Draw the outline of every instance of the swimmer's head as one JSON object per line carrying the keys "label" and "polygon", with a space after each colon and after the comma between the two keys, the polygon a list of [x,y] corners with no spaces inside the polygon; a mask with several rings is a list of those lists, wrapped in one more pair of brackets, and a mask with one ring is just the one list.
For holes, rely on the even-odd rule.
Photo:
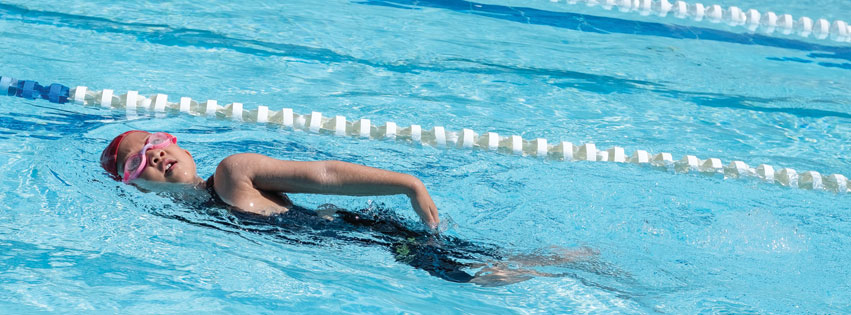
{"label": "swimmer's head", "polygon": [[[193,184],[199,181],[196,171],[196,165],[190,153],[176,145],[176,139],[168,145],[162,146],[154,146],[144,152],[144,162],[137,176],[129,182],[147,188],[155,186],[159,183],[178,183]],[[127,160],[135,155],[139,154],[154,134],[139,130],[132,130],[115,137],[101,155],[101,166],[116,179],[124,179],[125,172],[124,167]],[[133,173],[132,169],[126,173]]]}

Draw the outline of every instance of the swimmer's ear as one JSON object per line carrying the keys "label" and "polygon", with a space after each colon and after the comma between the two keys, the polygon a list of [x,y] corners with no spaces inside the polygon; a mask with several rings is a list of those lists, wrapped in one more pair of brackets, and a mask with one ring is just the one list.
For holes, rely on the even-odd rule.
{"label": "swimmer's ear", "polygon": [[187,150],[184,149],[184,150],[190,157],[191,158],[195,159],[194,158],[191,153]]}

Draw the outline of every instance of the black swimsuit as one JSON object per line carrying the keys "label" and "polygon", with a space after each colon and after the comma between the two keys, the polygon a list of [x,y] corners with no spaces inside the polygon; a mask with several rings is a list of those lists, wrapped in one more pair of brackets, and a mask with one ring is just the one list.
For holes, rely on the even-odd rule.
{"label": "black swimsuit", "polygon": [[206,181],[206,185],[205,187],[207,191],[211,196],[213,202],[217,204],[227,205],[220,197],[218,193],[215,191],[214,184],[214,175],[211,175]]}
{"label": "black swimsuit", "polygon": [[[411,229],[391,211],[387,209],[350,211],[341,209],[335,213],[336,218],[332,221],[319,216],[315,211],[294,205],[287,212],[271,216],[264,216],[235,211],[231,212],[249,223],[269,224],[282,228],[278,233],[281,238],[301,243],[314,243],[289,237],[293,234],[305,234],[317,244],[321,244],[325,238],[370,245],[386,246],[393,255],[395,260],[426,271],[431,275],[453,282],[469,282],[474,277],[463,270],[471,266],[458,260],[471,260],[481,262],[487,259],[502,259],[494,248],[462,240],[457,238],[431,234],[425,231]],[[214,189],[214,177],[210,176],[206,182],[206,189],[212,197],[209,205],[228,206]],[[367,232],[367,236],[352,235],[355,232]]]}

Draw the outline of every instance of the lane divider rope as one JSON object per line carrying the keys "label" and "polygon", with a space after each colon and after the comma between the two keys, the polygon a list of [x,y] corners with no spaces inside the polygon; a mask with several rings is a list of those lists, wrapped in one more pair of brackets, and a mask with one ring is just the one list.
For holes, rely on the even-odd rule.
{"label": "lane divider rope", "polygon": [[152,111],[156,117],[164,117],[169,114],[185,114],[250,123],[271,124],[294,130],[345,137],[354,137],[366,139],[384,139],[442,148],[478,149],[553,160],[627,163],[650,166],[651,168],[679,173],[696,173],[727,178],[752,178],[789,187],[811,190],[824,190],[845,194],[851,187],[851,182],[845,175],[835,174],[825,176],[815,171],[799,172],[790,168],[775,168],[770,165],[762,164],[754,168],[741,161],[733,161],[725,166],[719,158],[700,159],[692,154],[675,161],[672,154],[665,152],[654,154],[644,150],[636,150],[630,155],[626,154],[624,148],[616,146],[603,150],[598,149],[593,142],[579,145],[566,141],[552,143],[543,138],[527,140],[517,135],[505,136],[493,132],[477,133],[470,129],[450,132],[440,125],[425,129],[420,125],[400,126],[393,122],[387,122],[381,125],[374,124],[368,119],[349,121],[343,116],[329,117],[315,111],[308,114],[297,114],[290,107],[272,111],[266,106],[246,110],[242,103],[232,103],[222,106],[215,100],[197,101],[187,97],[181,97],[178,102],[170,102],[166,94],[155,94],[148,97],[141,95],[136,91],[129,91],[118,96],[110,89],[95,91],[83,86],[71,88],[55,83],[45,87],[34,81],[27,80],[19,81],[9,77],[0,77],[0,93],[31,99],[43,98],[54,103],[72,102],[77,104],[114,109],[124,109],[128,117],[133,117],[141,110]]}
{"label": "lane divider rope", "polygon": [[803,16],[796,19],[790,14],[777,14],[773,12],[760,12],[754,9],[743,10],[735,6],[725,8],[718,4],[710,5],[705,5],[701,3],[688,3],[684,1],[652,0],[549,0],[554,3],[563,2],[570,4],[583,3],[590,7],[599,6],[607,11],[616,8],[622,12],[634,12],[644,16],[653,14],[664,18],[670,14],[679,19],[689,18],[695,21],[708,21],[712,23],[725,23],[731,26],[742,26],[753,32],[758,30],[767,35],[777,32],[787,35],[794,34],[806,38],[811,35],[817,39],[825,39],[829,38],[837,42],[851,42],[851,24],[841,20],[814,19]]}

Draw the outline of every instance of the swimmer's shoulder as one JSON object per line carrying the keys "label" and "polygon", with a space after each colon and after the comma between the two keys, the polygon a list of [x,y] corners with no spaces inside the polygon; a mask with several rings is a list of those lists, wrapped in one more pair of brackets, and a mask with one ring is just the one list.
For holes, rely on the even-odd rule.
{"label": "swimmer's shoulder", "polygon": [[254,184],[254,177],[263,172],[263,167],[271,158],[260,154],[248,153],[241,153],[229,156],[222,160],[216,168],[213,187],[221,199],[226,203],[242,211],[266,215],[286,211],[286,202],[279,201],[280,197],[257,189]]}

